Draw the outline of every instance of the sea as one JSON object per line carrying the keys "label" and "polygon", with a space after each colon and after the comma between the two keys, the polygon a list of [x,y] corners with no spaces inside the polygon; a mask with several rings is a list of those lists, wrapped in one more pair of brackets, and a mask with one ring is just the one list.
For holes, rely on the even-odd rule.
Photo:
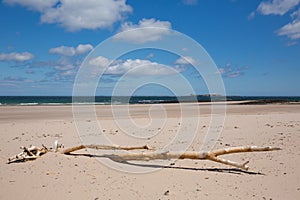
{"label": "sea", "polygon": [[205,102],[230,101],[250,101],[253,103],[259,104],[272,103],[281,103],[296,102],[300,103],[300,96],[231,96],[205,95],[196,95],[194,96],[179,96],[181,97],[173,96],[129,96],[131,97],[123,96],[103,96],[89,97],[55,96],[0,96],[0,106],[9,106],[13,105],[24,106],[32,105],[30,106],[43,105],[61,105],[84,104],[107,105],[128,104],[159,104],[168,103],[191,102]]}

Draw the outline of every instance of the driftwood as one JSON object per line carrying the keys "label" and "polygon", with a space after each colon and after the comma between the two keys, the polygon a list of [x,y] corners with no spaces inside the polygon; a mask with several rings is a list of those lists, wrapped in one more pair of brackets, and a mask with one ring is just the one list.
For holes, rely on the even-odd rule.
{"label": "driftwood", "polygon": [[20,149],[24,150],[20,153],[8,159],[8,163],[17,162],[24,162],[29,160],[33,160],[43,155],[49,151],[49,149],[43,145],[42,146],[44,147],[40,148],[33,146],[31,146],[28,148],[21,146]]}
{"label": "driftwood", "polygon": [[[118,162],[122,162],[134,160],[140,160],[145,161],[161,159],[161,160],[178,159],[208,160],[236,167],[244,170],[248,170],[250,168],[246,165],[250,162],[239,163],[229,160],[218,157],[219,156],[227,154],[239,153],[248,152],[257,152],[268,151],[281,150],[277,147],[268,147],[246,146],[241,147],[234,147],[223,149],[214,150],[207,152],[185,151],[187,152],[160,152],[154,151],[148,152],[148,151],[136,153],[125,154],[119,153],[103,155],[103,157],[106,157]],[[50,151],[59,152],[63,154],[70,154],[75,151],[88,148],[92,149],[111,150],[124,150],[128,151],[133,150],[155,150],[146,145],[142,146],[130,146],[104,145],[81,145],[70,148],[58,150],[64,146],[58,144],[56,140],[54,148],[48,148],[43,145],[42,149],[34,146],[30,146],[29,148],[21,147],[22,152],[8,159],[8,163],[17,162],[24,162],[29,160],[33,160],[41,156]]]}
{"label": "driftwood", "polygon": [[107,150],[128,150],[126,151],[133,150],[143,149],[148,150],[153,150],[155,149],[148,146],[149,145],[137,146],[127,146],[129,147],[114,145],[95,145],[91,144],[93,145],[81,145],[70,148],[65,149],[60,151],[61,153],[66,154],[70,154],[72,152],[82,149],[86,149],[90,148],[90,149]]}

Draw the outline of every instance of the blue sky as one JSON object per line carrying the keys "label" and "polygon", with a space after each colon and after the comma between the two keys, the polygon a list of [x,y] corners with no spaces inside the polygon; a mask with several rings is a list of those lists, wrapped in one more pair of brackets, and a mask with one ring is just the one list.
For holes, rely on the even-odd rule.
{"label": "blue sky", "polygon": [[[110,57],[116,51],[115,46],[108,46],[104,52],[97,51],[98,45],[120,32],[143,27],[155,27],[152,31],[148,29],[121,35],[122,39],[128,46],[151,45],[155,43],[163,44],[171,37],[172,31],[177,31],[191,38],[200,44],[208,53],[213,60],[216,66],[215,74],[222,77],[227,95],[276,95],[300,96],[300,90],[299,84],[300,76],[300,0],[170,0],[139,1],[135,0],[79,0],[75,1],[69,0],[2,0],[0,4],[0,21],[1,25],[0,38],[0,95],[72,95],[74,82],[79,70],[85,67],[82,63],[87,55],[95,65],[96,69],[102,70],[103,65],[107,67],[101,78],[96,90],[96,95],[110,95],[117,84],[122,85],[122,94],[159,95],[170,95],[169,84],[178,89],[175,95],[187,95],[191,93],[201,94],[211,92],[204,77],[195,72],[194,63],[202,63],[202,70],[209,66],[204,64],[202,56],[193,55],[189,47],[182,46],[182,54],[176,54],[156,49],[142,49],[130,52],[117,58]],[[190,83],[194,91],[190,91],[182,87],[181,76]],[[132,91],[131,85],[143,84],[137,79],[151,81],[152,85],[138,85],[138,89]],[[165,87],[157,86],[162,82],[158,80],[165,80]],[[125,77],[129,72],[134,75]],[[175,38],[174,45],[178,42]]]}

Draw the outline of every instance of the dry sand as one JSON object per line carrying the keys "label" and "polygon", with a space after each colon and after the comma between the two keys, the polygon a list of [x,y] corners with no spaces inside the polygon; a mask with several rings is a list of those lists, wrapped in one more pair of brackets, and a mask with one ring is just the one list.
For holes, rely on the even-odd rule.
{"label": "dry sand", "polygon": [[[222,148],[230,146],[255,145],[260,146],[278,146],[284,150],[272,152],[246,153],[224,156],[236,161],[249,160],[250,171],[246,172],[224,165],[207,161],[179,160],[173,165],[163,168],[158,165],[153,167],[156,171],[140,174],[120,172],[105,165],[95,158],[83,156],[69,156],[56,153],[49,153],[34,161],[20,163],[6,164],[7,158],[18,153],[21,145],[28,146],[32,144],[40,147],[42,143],[49,146],[57,139],[70,147],[81,143],[78,135],[70,106],[0,106],[0,113],[0,186],[0,199],[274,199],[300,199],[300,105],[287,105],[274,104],[270,105],[229,105],[224,128],[217,143],[215,148]],[[136,144],[148,144],[157,148],[161,148],[173,138],[179,127],[188,132],[195,131],[187,124],[180,124],[180,107],[176,104],[163,105],[166,111],[167,117],[164,127],[157,127],[153,126],[145,128],[145,132],[149,134],[149,138],[139,139],[127,136],[113,120],[112,114],[109,106],[97,106],[97,116],[106,135],[116,144],[135,144],[133,140],[137,140]],[[199,151],[204,134],[208,128],[210,117],[210,105],[204,105],[188,104],[186,109],[191,111],[200,105],[201,120],[197,135],[189,149]],[[152,105],[131,105],[130,114],[135,123],[144,126],[151,122],[148,112]],[[124,119],[128,117],[123,106],[116,106],[119,117]],[[160,119],[161,113],[152,108],[151,115],[152,119]],[[145,162],[140,164],[149,169],[149,165]],[[191,119],[197,117],[191,114]],[[92,122],[87,118],[86,123]]]}

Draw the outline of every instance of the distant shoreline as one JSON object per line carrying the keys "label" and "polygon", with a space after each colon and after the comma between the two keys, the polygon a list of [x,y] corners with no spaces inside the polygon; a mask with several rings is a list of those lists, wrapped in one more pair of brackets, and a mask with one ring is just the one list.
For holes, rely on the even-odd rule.
{"label": "distant shoreline", "polygon": [[132,106],[137,105],[141,106],[144,105],[156,105],[161,104],[165,105],[170,104],[188,104],[209,105],[225,105],[223,104],[230,105],[266,105],[270,104],[289,105],[293,105],[300,104],[300,102],[298,101],[288,101],[268,100],[246,100],[236,101],[230,100],[232,101],[216,101],[212,102],[208,101],[198,102],[171,102],[151,103],[136,103],[124,104],[118,103],[120,104],[99,103],[69,103],[40,103],[42,104],[36,103],[31,103],[11,104],[0,104],[0,107],[61,107],[82,106],[117,106],[128,105]]}
{"label": "distant shoreline", "polygon": [[225,102],[229,103],[238,102],[235,104],[268,104],[279,103],[283,104],[292,103],[300,103],[300,96],[285,96],[287,97],[277,96],[272,97],[270,96],[226,96],[228,97],[213,95],[212,96],[206,95],[198,95],[196,96],[182,96],[178,97],[172,96],[134,96],[130,97],[122,96],[116,96],[112,97],[108,96],[84,97],[61,96],[0,96],[0,106],[58,106],[62,105],[66,106],[71,105],[115,105],[138,104],[163,104],[186,103],[218,103]]}

